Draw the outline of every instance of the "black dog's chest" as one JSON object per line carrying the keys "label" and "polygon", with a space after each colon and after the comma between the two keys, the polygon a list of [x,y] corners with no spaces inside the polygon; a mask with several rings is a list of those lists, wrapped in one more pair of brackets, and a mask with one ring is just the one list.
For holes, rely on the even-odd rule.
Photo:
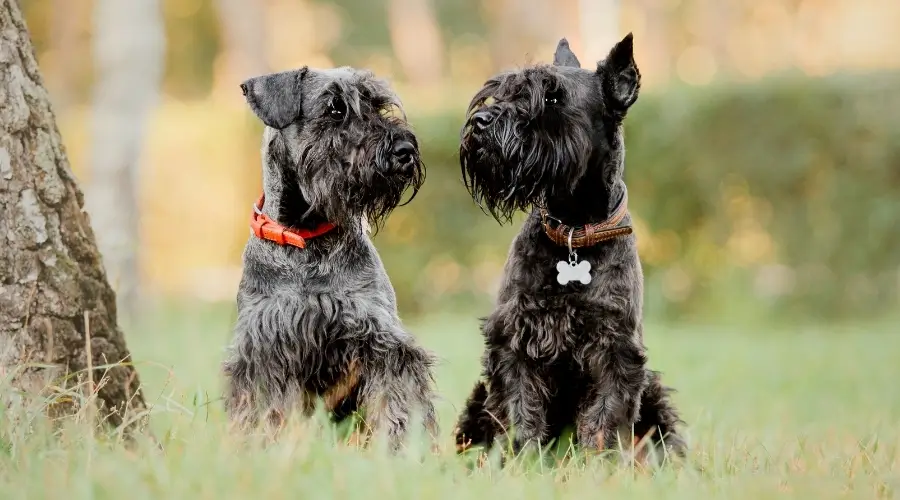
{"label": "black dog's chest", "polygon": [[548,409],[547,420],[549,436],[559,437],[566,428],[574,425],[576,413],[589,388],[590,380],[583,370],[575,363],[570,360],[561,360],[561,362],[551,367],[548,376],[548,381],[553,391]]}
{"label": "black dog's chest", "polygon": [[[568,250],[550,242],[533,217],[528,222],[514,245],[507,276],[500,294],[502,306],[495,311],[498,323],[503,325],[504,334],[498,345],[503,344],[533,360],[554,360],[562,356],[581,364],[584,347],[596,344],[604,323],[624,325],[633,323],[635,312],[640,308],[633,305],[635,284],[622,283],[622,272],[637,256],[631,256],[631,246],[616,242],[602,243],[594,247],[582,249],[571,260],[576,263],[585,262],[589,264],[590,281],[586,284],[573,279],[561,284],[559,267],[569,266]],[[563,278],[572,277],[564,272]]]}
{"label": "black dog's chest", "polygon": [[545,296],[537,295],[522,296],[506,305],[504,316],[496,318],[500,331],[486,331],[494,344],[507,346],[519,356],[544,364],[560,362],[579,364],[579,347],[590,343],[596,329],[593,325],[597,308],[573,295],[554,295]]}

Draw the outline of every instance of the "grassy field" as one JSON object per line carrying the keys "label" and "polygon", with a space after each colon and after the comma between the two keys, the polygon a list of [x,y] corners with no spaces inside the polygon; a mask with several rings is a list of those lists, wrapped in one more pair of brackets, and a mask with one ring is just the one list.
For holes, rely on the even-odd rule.
{"label": "grassy field", "polygon": [[602,496],[618,498],[892,498],[900,495],[900,336],[894,324],[853,328],[787,328],[762,332],[730,328],[646,325],[651,366],[664,371],[666,382],[680,389],[675,399],[688,423],[687,433],[692,450],[687,463],[651,471],[595,460],[552,466],[521,461],[502,469],[490,464],[474,471],[452,453],[451,431],[457,411],[478,371],[480,344],[475,317],[436,317],[409,325],[421,340],[443,358],[437,374],[441,397],[438,403],[446,451],[437,455],[421,452],[393,458],[379,449],[362,450],[336,443],[335,429],[310,422],[293,422],[281,442],[268,448],[240,442],[226,432],[219,394],[218,368],[233,316],[229,307],[157,314],[130,329],[128,339],[149,398],[155,405],[152,427],[164,448],[160,450],[142,439],[132,448],[94,438],[83,425],[72,424],[53,440],[38,417],[30,426],[12,424],[8,414],[0,420],[0,499],[73,498],[159,499],[234,498],[483,498],[584,498]]}

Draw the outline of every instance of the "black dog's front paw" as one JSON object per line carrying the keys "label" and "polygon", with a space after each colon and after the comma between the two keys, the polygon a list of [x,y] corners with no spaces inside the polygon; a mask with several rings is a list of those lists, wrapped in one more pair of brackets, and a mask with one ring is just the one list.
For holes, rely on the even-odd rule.
{"label": "black dog's front paw", "polygon": [[632,415],[637,411],[638,398],[629,394],[595,394],[593,399],[581,409],[576,417],[576,434],[578,442],[584,446],[598,450],[614,449],[617,445],[630,446],[631,425],[633,421]]}
{"label": "black dog's front paw", "polygon": [[457,453],[462,453],[473,446],[484,445],[489,446],[493,440],[495,432],[494,420],[490,416],[486,406],[488,396],[487,385],[482,381],[478,381],[466,401],[465,407],[459,418],[454,433]]}

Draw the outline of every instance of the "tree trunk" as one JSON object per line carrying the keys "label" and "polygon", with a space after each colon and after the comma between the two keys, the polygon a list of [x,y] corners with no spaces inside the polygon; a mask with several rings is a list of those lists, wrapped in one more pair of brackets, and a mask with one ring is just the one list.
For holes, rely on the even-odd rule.
{"label": "tree trunk", "polygon": [[116,289],[120,311],[132,313],[138,300],[139,286],[138,250],[140,245],[138,206],[139,194],[138,183],[142,144],[149,116],[156,102],[162,72],[164,37],[159,0],[97,0],[94,9],[94,54],[96,65],[92,135],[93,139],[87,195],[88,210],[97,233],[97,240],[110,281]]}
{"label": "tree trunk", "polygon": [[[59,396],[57,387],[72,388],[71,378],[60,380],[63,375],[78,373],[81,380],[95,380],[96,384],[86,384],[96,394],[101,417],[115,425],[132,422],[145,408],[135,368],[119,363],[131,358],[117,324],[115,294],[108,284],[87,215],[83,210],[83,198],[68,163],[24,21],[16,0],[0,0],[0,380],[10,380],[18,395]],[[61,399],[50,408],[61,412],[73,409]]]}

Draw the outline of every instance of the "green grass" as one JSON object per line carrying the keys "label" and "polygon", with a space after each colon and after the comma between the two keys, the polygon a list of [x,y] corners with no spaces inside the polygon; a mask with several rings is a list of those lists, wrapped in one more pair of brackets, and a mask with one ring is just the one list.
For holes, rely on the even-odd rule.
{"label": "green grass", "polygon": [[798,328],[762,331],[728,328],[646,325],[651,366],[664,371],[665,382],[680,389],[675,398],[687,421],[691,454],[686,464],[648,471],[591,460],[552,467],[518,461],[503,469],[492,464],[473,470],[452,452],[451,432],[458,409],[478,372],[480,344],[475,317],[435,317],[410,326],[422,342],[442,357],[437,376],[441,399],[437,402],[446,450],[438,455],[423,452],[391,457],[380,449],[361,450],[336,443],[335,430],[318,422],[292,422],[280,443],[265,447],[228,435],[220,401],[219,363],[230,336],[231,309],[211,308],[152,316],[130,330],[128,341],[137,362],[148,400],[155,404],[152,425],[162,449],[141,438],[132,448],[94,438],[84,424],[72,423],[53,436],[39,417],[28,426],[12,422],[9,412],[0,415],[0,499],[74,498],[158,499],[287,498],[505,498],[703,498],[756,499],[776,496],[798,498],[892,498],[900,495],[900,368],[900,336],[893,325],[858,328]]}

